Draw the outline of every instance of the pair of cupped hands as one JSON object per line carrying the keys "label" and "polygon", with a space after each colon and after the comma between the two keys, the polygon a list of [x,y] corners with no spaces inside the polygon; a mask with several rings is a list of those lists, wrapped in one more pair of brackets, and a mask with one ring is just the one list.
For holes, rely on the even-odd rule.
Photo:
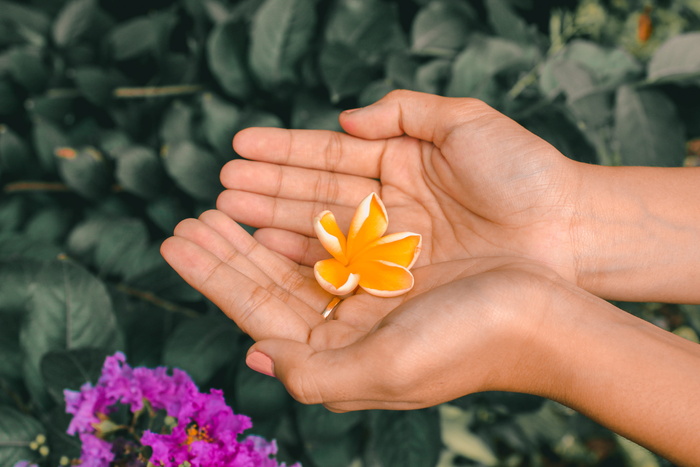
{"label": "pair of cupped hands", "polygon": [[[333,411],[368,409],[412,409],[438,404],[473,392],[503,390],[550,395],[550,385],[566,383],[549,378],[548,367],[559,365],[552,337],[571,329],[568,311],[583,304],[602,302],[581,275],[582,259],[578,253],[587,235],[577,230],[577,216],[586,197],[580,177],[580,164],[567,158],[549,144],[479,100],[453,99],[400,90],[367,107],[341,113],[339,122],[345,132],[249,128],[234,136],[233,147],[243,158],[229,162],[220,173],[224,187],[215,210],[205,212],[197,219],[184,219],[162,246],[162,255],[187,282],[207,296],[255,341],[246,360],[252,368],[280,379],[294,398],[305,403],[321,403]],[[329,257],[314,234],[312,218],[323,210],[330,210],[346,229],[358,203],[373,191],[384,201],[389,219],[389,232],[411,231],[422,235],[421,255],[412,270],[416,284],[410,292],[394,298],[376,297],[361,290],[344,300],[328,321],[320,314],[333,297],[319,286],[313,274],[314,262]],[[259,228],[252,237],[238,223]]]}

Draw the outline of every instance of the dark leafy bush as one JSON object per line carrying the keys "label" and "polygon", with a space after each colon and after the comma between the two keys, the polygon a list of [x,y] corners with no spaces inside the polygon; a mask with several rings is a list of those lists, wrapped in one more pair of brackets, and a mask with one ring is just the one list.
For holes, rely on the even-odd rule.
{"label": "dark leafy bush", "polygon": [[[642,0],[616,1],[593,0],[536,2],[529,0],[172,0],[0,0],[0,412],[0,465],[43,456],[31,444],[39,433],[48,436],[48,465],[57,465],[60,455],[76,456],[77,442],[66,435],[61,390],[96,378],[104,356],[120,348],[134,365],[173,365],[188,371],[200,386],[223,388],[235,410],[253,417],[256,433],[279,440],[282,460],[301,460],[306,466],[553,465],[663,465],[663,461],[558,404],[530,396],[498,393],[472,395],[442,406],[418,411],[333,414],[323,408],[296,404],[276,380],[256,374],[241,363],[250,340],[197,292],[188,287],[163,261],[157,249],[178,221],[212,207],[220,187],[217,174],[226,161],[236,157],[229,142],[236,131],[252,125],[336,129],[339,110],[370,103],[396,88],[483,99],[551,142],[570,157],[592,163],[673,166],[698,163],[700,128],[700,39],[700,7],[692,0],[667,0],[649,11]],[[651,304],[623,304],[628,310],[695,340],[700,324],[697,307]]]}

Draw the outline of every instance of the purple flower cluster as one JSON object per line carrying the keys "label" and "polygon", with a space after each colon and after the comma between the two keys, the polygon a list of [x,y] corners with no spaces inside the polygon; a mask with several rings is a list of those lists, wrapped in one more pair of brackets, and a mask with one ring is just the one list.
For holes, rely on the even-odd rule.
{"label": "purple flower cluster", "polygon": [[126,405],[136,418],[141,414],[162,411],[176,423],[157,432],[145,429],[140,437],[140,445],[151,447],[152,453],[147,461],[156,466],[177,467],[187,462],[193,467],[286,467],[271,457],[277,452],[276,443],[256,436],[249,436],[241,440],[237,438],[253,425],[248,416],[234,414],[225,402],[222,391],[212,389],[209,394],[201,393],[187,373],[175,368],[170,376],[164,366],[153,369],[142,367],[131,368],[126,362],[124,355],[119,352],[105,360],[101,376],[96,385],[84,384],[79,391],[64,390],[67,412],[73,415],[67,431],[70,435],[79,434],[82,444],[81,467],[109,467],[117,455],[114,443],[109,440],[109,431],[115,424],[106,423],[119,404]]}

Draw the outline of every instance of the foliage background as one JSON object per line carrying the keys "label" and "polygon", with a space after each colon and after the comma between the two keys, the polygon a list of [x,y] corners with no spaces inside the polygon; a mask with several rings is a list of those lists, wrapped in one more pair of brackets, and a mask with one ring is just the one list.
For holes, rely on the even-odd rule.
{"label": "foliage background", "polygon": [[[106,353],[124,349],[132,365],[173,365],[187,370],[201,387],[223,388],[235,410],[253,417],[254,433],[279,440],[282,460],[300,460],[307,466],[439,466],[464,465],[511,466],[656,466],[668,463],[560,405],[531,396],[500,393],[477,394],[434,408],[409,412],[365,412],[340,415],[294,402],[276,380],[257,374],[241,363],[250,340],[165,265],[157,250],[178,221],[212,207],[221,188],[217,176],[222,164],[234,157],[229,141],[237,130],[253,125],[336,129],[339,110],[370,103],[396,87],[448,95],[478,97],[505,112],[573,158],[600,164],[675,165],[696,164],[700,131],[700,0],[581,0],[577,2],[520,0],[172,0],[0,0],[0,381],[0,465],[41,457],[31,444],[39,432],[48,435],[49,463],[57,466],[59,454],[77,455],[78,444],[66,435],[61,390],[95,378]],[[629,311],[696,341],[700,322],[698,307],[663,304],[618,304]],[[653,25],[650,36],[639,18]]]}

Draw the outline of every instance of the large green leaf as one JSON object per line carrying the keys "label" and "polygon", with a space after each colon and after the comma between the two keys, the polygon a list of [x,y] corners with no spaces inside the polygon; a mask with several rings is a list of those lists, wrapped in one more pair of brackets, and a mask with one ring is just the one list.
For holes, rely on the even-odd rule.
{"label": "large green leaf", "polygon": [[[22,380],[22,354],[18,351],[19,345],[19,334],[22,315],[18,313],[10,312],[5,312],[3,309],[6,301],[5,297],[2,297],[2,308],[0,308],[0,320],[3,324],[0,327],[0,381],[10,382],[14,382],[19,386],[18,382]],[[0,269],[0,278],[3,275]],[[1,401],[4,395],[0,395]]]}
{"label": "large green leaf", "polygon": [[377,73],[356,53],[355,49],[341,43],[328,43],[323,48],[320,55],[319,62],[322,77],[329,88],[332,102],[337,102],[344,98],[358,94],[364,87],[372,81]]}
{"label": "large green leaf", "polygon": [[497,34],[506,39],[524,43],[532,43],[538,39],[537,31],[535,25],[529,25],[523,18],[516,14],[513,8],[507,0],[488,0],[485,2],[487,10],[489,21]]}
{"label": "large green leaf", "polygon": [[236,353],[240,334],[235,324],[220,314],[187,320],[181,323],[165,343],[163,358],[166,365],[179,368],[187,372],[197,384],[206,383],[218,369],[231,360]]}
{"label": "large green leaf", "polygon": [[211,93],[208,93],[202,96],[201,103],[203,116],[202,123],[202,129],[208,143],[223,162],[230,160],[233,156],[232,141],[233,136],[239,127],[241,113],[238,107],[227,101]]}
{"label": "large green leaf", "polygon": [[236,21],[229,21],[218,24],[211,31],[207,41],[207,55],[210,68],[214,76],[219,84],[227,94],[239,98],[245,98],[251,91],[252,86],[247,65],[247,31],[244,23]]}
{"label": "large green leaf", "polygon": [[0,11],[2,11],[5,20],[13,23],[22,29],[32,31],[32,37],[36,40],[47,33],[51,23],[50,17],[44,12],[38,9],[11,1],[2,0],[0,3]]}
{"label": "large green leaf", "polygon": [[180,100],[175,100],[165,112],[163,118],[159,131],[159,135],[164,145],[168,146],[172,146],[178,143],[192,139],[192,128],[194,113],[192,108]]}
{"label": "large green leaf", "polygon": [[400,23],[398,10],[394,4],[379,0],[340,0],[335,2],[325,25],[324,32],[325,42],[342,44],[354,50],[358,56],[373,64],[379,63],[388,51],[403,50],[406,46],[406,40]]}
{"label": "large green leaf", "polygon": [[683,83],[690,82],[696,84],[700,83],[700,32],[692,32],[673,37],[660,46],[655,52],[648,64],[648,76],[649,80],[659,82],[674,82]]}
{"label": "large green leaf", "polygon": [[358,412],[336,413],[330,411],[321,405],[300,405],[295,407],[296,410],[299,429],[305,439],[318,441],[322,440],[335,439],[344,436],[364,419],[365,415],[363,412]]}
{"label": "large green leaf", "polygon": [[64,403],[64,389],[79,390],[84,383],[96,383],[100,375],[104,360],[111,353],[103,349],[87,348],[51,351],[45,354],[40,363],[40,368],[43,380],[49,393],[60,406]]}
{"label": "large green leaf", "polygon": [[71,0],[66,3],[56,18],[53,25],[53,38],[55,43],[64,47],[70,45],[93,29],[99,13],[99,8],[95,0]]}
{"label": "large green leaf", "polygon": [[109,276],[128,277],[142,272],[153,266],[154,258],[149,254],[148,229],[141,218],[124,218],[112,221],[107,229],[102,232],[98,240],[95,251],[95,264],[99,271],[101,276]]}
{"label": "large green leaf", "polygon": [[238,367],[236,374],[233,398],[235,406],[238,412],[246,414],[254,419],[263,418],[271,418],[278,419],[279,415],[287,410],[291,404],[291,398],[283,385],[278,379],[267,376],[252,370],[245,365],[243,358],[240,358],[241,363]]}
{"label": "large green leaf", "polygon": [[417,54],[441,57],[452,57],[465,46],[470,29],[471,23],[476,16],[469,3],[460,3],[452,1],[439,0],[428,3],[415,16],[411,30],[411,51]]}
{"label": "large green leaf", "polygon": [[17,462],[22,460],[35,459],[36,453],[31,450],[29,445],[41,434],[45,432],[43,427],[39,421],[32,417],[24,414],[9,406],[0,406],[0,465],[11,467]]}
{"label": "large green leaf", "polygon": [[39,158],[40,163],[43,169],[47,172],[52,173],[56,170],[57,162],[55,154],[55,150],[69,145],[69,137],[60,127],[51,121],[43,118],[35,118],[33,123],[32,132],[32,139],[34,148]]}
{"label": "large green leaf", "polygon": [[370,438],[366,455],[368,467],[389,467],[393,466],[418,467],[436,465],[442,446],[440,435],[440,423],[438,411],[434,408],[400,412],[382,411],[372,412]]}
{"label": "large green leaf", "polygon": [[622,163],[626,165],[659,166],[681,166],[685,155],[685,141],[684,126],[677,113],[673,102],[663,93],[655,89],[635,88],[631,86],[623,86],[617,92],[615,116],[615,137],[619,146]]}
{"label": "large green leaf", "polygon": [[116,70],[108,70],[93,66],[78,67],[73,71],[73,75],[76,85],[83,96],[89,101],[99,106],[105,106],[111,102],[114,97],[114,89],[125,84],[127,79]]}
{"label": "large green leaf", "polygon": [[202,201],[212,201],[223,189],[219,180],[219,172],[223,164],[207,150],[189,141],[184,141],[169,148],[162,156],[166,170],[180,188],[193,197]]}
{"label": "large green leaf", "polygon": [[101,152],[92,147],[84,147],[77,150],[70,148],[58,148],[55,152],[58,162],[59,173],[67,185],[85,198],[99,198],[109,190],[112,180],[112,172],[107,160]]}
{"label": "large green leaf", "polygon": [[6,180],[12,180],[36,174],[36,170],[35,159],[27,143],[10,128],[4,125],[0,125],[0,172]]}
{"label": "large green leaf", "polygon": [[132,58],[155,50],[159,40],[159,33],[158,26],[152,17],[138,17],[117,26],[112,32],[109,37],[109,42],[112,48],[113,53],[115,60],[123,60]]}
{"label": "large green leaf", "polygon": [[471,40],[470,44],[456,59],[453,66],[453,74],[446,91],[448,96],[459,97],[476,97],[492,103],[503,93],[495,79],[502,72],[514,70],[525,70],[533,65],[535,57],[535,49],[524,47],[514,42],[495,37],[476,37]]}
{"label": "large green leaf", "polygon": [[162,191],[165,178],[165,173],[160,159],[154,150],[145,146],[131,146],[123,150],[114,152],[116,163],[115,177],[117,182],[127,191],[141,197],[148,199],[156,198]]}
{"label": "large green leaf", "polygon": [[103,348],[113,351],[118,344],[119,336],[110,298],[104,284],[80,266],[67,260],[55,260],[47,263],[35,277],[32,286],[27,316],[20,333],[20,344],[25,357],[24,366],[25,382],[38,403],[45,402],[44,396],[46,389],[40,374],[40,363],[45,354],[53,350],[66,350],[86,347]]}
{"label": "large green leaf", "polygon": [[48,79],[48,71],[45,66],[43,58],[39,49],[32,47],[17,47],[12,49],[9,53],[11,72],[17,83],[19,83],[29,92],[35,94],[43,91],[46,86]]}
{"label": "large green leaf", "polygon": [[251,28],[250,61],[251,70],[262,84],[269,87],[296,80],[296,64],[307,53],[316,23],[316,14],[313,2],[309,0],[265,0],[264,4],[257,11]]}

